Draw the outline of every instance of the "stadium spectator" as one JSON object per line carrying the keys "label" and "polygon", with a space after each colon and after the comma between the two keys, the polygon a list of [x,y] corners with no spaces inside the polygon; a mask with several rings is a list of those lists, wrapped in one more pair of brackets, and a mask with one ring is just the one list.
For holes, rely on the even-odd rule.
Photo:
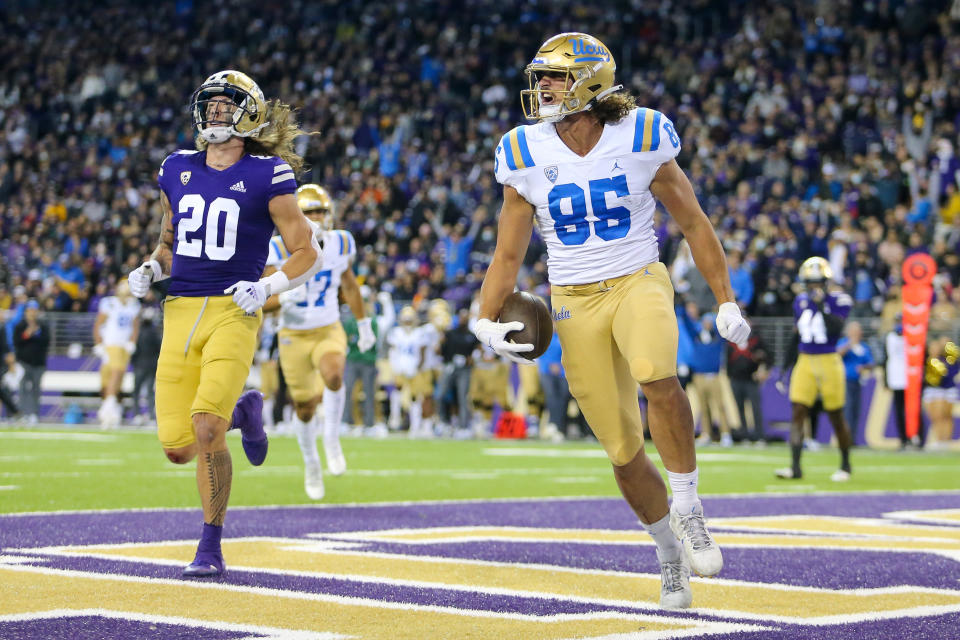
{"label": "stadium spectator", "polygon": [[860,423],[862,396],[862,381],[868,374],[875,362],[870,347],[862,341],[863,331],[859,322],[851,321],[845,327],[845,337],[840,339],[837,344],[837,351],[842,357],[845,370],[846,392],[846,402],[844,411],[847,423],[854,434],[858,431]]}
{"label": "stadium spectator", "polygon": [[689,302],[683,307],[677,307],[677,317],[680,330],[686,333],[691,345],[690,360],[691,382],[688,389],[696,400],[696,407],[699,408],[701,429],[697,444],[704,445],[711,443],[714,425],[719,427],[721,446],[728,447],[734,445],[731,430],[724,408],[723,397],[723,388],[719,377],[726,341],[721,338],[715,326],[715,315],[711,313],[701,315],[695,303]]}
{"label": "stadium spectator", "polygon": [[474,362],[474,353],[479,345],[469,325],[470,312],[468,307],[462,307],[458,310],[455,325],[446,331],[441,350],[444,366],[444,372],[439,385],[439,394],[442,400],[440,404],[442,420],[448,424],[454,424],[452,419],[451,405],[456,405],[458,418],[456,424],[457,433],[462,437],[470,433],[472,409],[470,398],[471,378]]}
{"label": "stadium spectator", "polygon": [[[739,415],[742,434],[755,444],[766,444],[765,429],[760,389],[767,376],[770,359],[765,343],[757,333],[753,333],[743,347],[733,344],[727,344],[726,361],[726,371]],[[746,405],[748,401],[751,408],[750,421],[747,417]],[[748,433],[748,423],[752,427]]]}
{"label": "stadium spectator", "polygon": [[546,352],[537,361],[540,375],[540,379],[549,413],[549,421],[541,434],[541,438],[560,440],[568,436],[568,407],[572,398],[561,361],[561,348],[558,335],[555,331]]}
{"label": "stadium spectator", "polygon": [[135,350],[131,358],[133,366],[134,382],[131,396],[134,413],[134,423],[139,425],[155,423],[155,386],[156,368],[159,357],[162,337],[157,308],[152,306],[143,307],[140,317],[139,331],[137,333]]}
{"label": "stadium spectator", "polygon": [[20,381],[19,400],[27,424],[36,424],[40,413],[41,379],[46,369],[50,338],[49,327],[39,319],[40,309],[38,302],[31,299],[26,303],[23,318],[13,329],[16,360],[23,369],[23,376]]}
{"label": "stadium spectator", "polygon": [[5,336],[0,336],[0,402],[6,410],[6,418],[16,418],[20,412],[12,393],[6,383],[6,376],[11,366],[15,366],[16,360],[7,343]]}

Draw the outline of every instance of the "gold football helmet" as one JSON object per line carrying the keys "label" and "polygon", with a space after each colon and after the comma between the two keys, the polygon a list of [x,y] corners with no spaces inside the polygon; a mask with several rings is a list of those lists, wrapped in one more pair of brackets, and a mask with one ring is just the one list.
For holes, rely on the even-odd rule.
{"label": "gold football helmet", "polygon": [[[622,85],[614,86],[615,62],[609,50],[596,38],[585,33],[569,32],[555,35],[542,44],[532,61],[525,69],[530,88],[521,91],[521,100],[525,117],[531,120],[541,120],[555,122],[570,114],[589,110],[595,102],[620,89]],[[570,86],[564,91],[545,90],[540,87],[540,78],[547,73],[562,73]],[[549,100],[550,104],[543,104],[543,96],[547,93],[556,95],[559,100]]]}
{"label": "gold football helmet", "polygon": [[804,261],[799,268],[799,280],[805,284],[822,284],[832,278],[832,270],[827,260],[821,257],[811,257]]}
{"label": "gold football helmet", "polygon": [[321,186],[313,183],[300,186],[296,193],[298,204],[302,212],[310,219],[317,223],[324,232],[334,229],[334,217],[335,213],[333,200],[327,191]]}
{"label": "gold football helmet", "polygon": [[263,93],[255,82],[245,74],[234,70],[223,70],[209,76],[192,95],[190,108],[192,112],[193,125],[199,135],[209,143],[223,143],[231,137],[256,137],[267,124],[266,120],[267,108]]}

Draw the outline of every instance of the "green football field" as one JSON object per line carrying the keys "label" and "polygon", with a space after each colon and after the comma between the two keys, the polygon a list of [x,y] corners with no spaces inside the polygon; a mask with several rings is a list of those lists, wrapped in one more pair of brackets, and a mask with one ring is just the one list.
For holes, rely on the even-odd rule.
{"label": "green football field", "polygon": [[[345,503],[531,497],[619,496],[607,460],[596,441],[550,444],[533,441],[490,441],[412,440],[394,437],[383,440],[344,438],[343,445],[348,462],[348,472],[340,477],[325,476],[326,492],[324,503]],[[198,507],[194,463],[177,467],[166,460],[152,431],[16,430],[0,430],[0,513],[121,508]],[[798,481],[776,480],[772,470],[788,464],[789,452],[784,444],[759,449],[747,447],[701,449],[698,453],[701,494],[810,492],[825,491],[902,491],[960,489],[960,454],[953,452],[890,452],[856,449],[852,458],[854,474],[850,482],[837,484],[828,479],[837,466],[838,453],[831,448],[803,454],[804,478]],[[293,436],[272,436],[269,455],[263,467],[252,468],[244,458],[238,436],[231,434],[229,440],[235,464],[231,506],[309,504],[302,488],[302,461]]]}

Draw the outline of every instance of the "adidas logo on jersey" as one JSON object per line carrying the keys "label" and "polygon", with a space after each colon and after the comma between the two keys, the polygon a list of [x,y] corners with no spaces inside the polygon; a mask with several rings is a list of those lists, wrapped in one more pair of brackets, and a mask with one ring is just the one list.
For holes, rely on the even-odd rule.
{"label": "adidas logo on jersey", "polygon": [[246,191],[243,181],[241,180],[230,187],[230,190],[245,193]]}

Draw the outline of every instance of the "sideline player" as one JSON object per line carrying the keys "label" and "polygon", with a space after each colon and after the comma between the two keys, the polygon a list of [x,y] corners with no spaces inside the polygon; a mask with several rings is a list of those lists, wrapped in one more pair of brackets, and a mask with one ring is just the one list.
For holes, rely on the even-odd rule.
{"label": "sideline player", "polygon": [[115,295],[104,298],[100,304],[93,331],[95,345],[93,351],[101,360],[100,376],[103,402],[97,414],[101,427],[105,429],[118,426],[122,418],[122,407],[118,400],[121,389],[123,377],[135,348],[139,331],[139,319],[140,303],[131,296],[129,283],[124,280],[117,283]]}
{"label": "sideline player", "polygon": [[[481,289],[481,310],[474,331],[481,342],[514,361],[527,363],[520,355],[534,346],[507,342],[504,335],[523,323],[497,323],[504,300],[513,288],[536,221],[547,248],[553,308],[565,307],[570,314],[556,323],[571,391],[611,461],[620,490],[656,543],[662,578],[661,607],[682,608],[691,606],[690,569],[708,577],[722,570],[722,553],[706,529],[697,490],[698,476],[690,405],[676,377],[678,326],[673,307],[674,294],[666,268],[660,261],[653,226],[655,198],[664,204],[685,235],[696,262],[720,304],[716,323],[722,337],[740,344],[751,332],[734,300],[723,249],[686,176],[675,161],[681,142],[669,118],[650,108],[637,108],[633,98],[614,85],[615,60],[598,39],[584,33],[563,33],[546,40],[526,69],[530,89],[520,92],[525,115],[539,124],[518,127],[505,134],[496,149],[495,176],[504,187],[496,250]],[[649,428],[665,466],[673,494],[672,508],[661,475],[645,452],[638,397],[638,383],[649,402]]]}
{"label": "sideline player", "polygon": [[[225,571],[220,539],[232,482],[232,463],[226,440],[227,429],[240,428],[246,455],[254,465],[262,464],[268,445],[262,422],[262,398],[256,390],[241,395],[256,349],[262,306],[269,296],[302,284],[321,267],[321,254],[309,223],[297,206],[295,171],[302,167],[302,159],[293,150],[293,139],[302,134],[289,106],[276,101],[266,102],[259,87],[244,73],[227,69],[209,76],[191,97],[192,124],[195,130],[197,151],[176,151],[164,160],[158,176],[163,214],[159,244],[147,261],[128,276],[132,294],[143,298],[152,283],[167,277],[171,280],[164,306],[163,339],[157,369],[156,398],[158,437],[169,460],[182,465],[197,457],[196,479],[203,509],[204,526],[194,561],[182,571],[185,577],[217,576]],[[276,226],[291,254],[282,270],[258,280],[266,261],[270,235]]]}
{"label": "sideline player", "polygon": [[[798,275],[805,288],[794,300],[794,314],[796,325],[797,358],[790,377],[789,393],[792,409],[790,445],[791,449],[791,467],[775,470],[776,476],[783,479],[801,479],[803,474],[800,465],[806,421],[819,396],[836,435],[841,455],[840,468],[832,474],[831,481],[840,482],[849,480],[851,471],[849,456],[852,439],[843,411],[845,402],[845,371],[841,356],[837,351],[837,344],[842,335],[844,324],[852,306],[852,300],[846,293],[827,292],[827,284],[833,275],[829,263],[822,257],[810,257],[801,264]],[[815,432],[815,422],[811,428]]]}
{"label": "sideline player", "polygon": [[[334,204],[326,190],[317,184],[306,184],[297,189],[297,201],[304,214],[315,226],[315,232],[321,240],[324,267],[302,286],[285,292],[278,297],[281,313],[278,340],[279,361],[294,405],[293,425],[305,463],[304,488],[309,498],[321,500],[325,492],[320,461],[316,445],[316,405],[323,399],[323,442],[328,469],[332,475],[341,475],[347,469],[339,438],[339,430],[346,394],[343,382],[347,348],[347,338],[340,320],[338,294],[342,294],[358,321],[359,339],[358,348],[365,352],[377,343],[369,318],[365,317],[363,302],[351,265],[356,253],[356,243],[348,231],[334,229]],[[285,264],[290,255],[281,236],[271,238],[266,275]]]}

